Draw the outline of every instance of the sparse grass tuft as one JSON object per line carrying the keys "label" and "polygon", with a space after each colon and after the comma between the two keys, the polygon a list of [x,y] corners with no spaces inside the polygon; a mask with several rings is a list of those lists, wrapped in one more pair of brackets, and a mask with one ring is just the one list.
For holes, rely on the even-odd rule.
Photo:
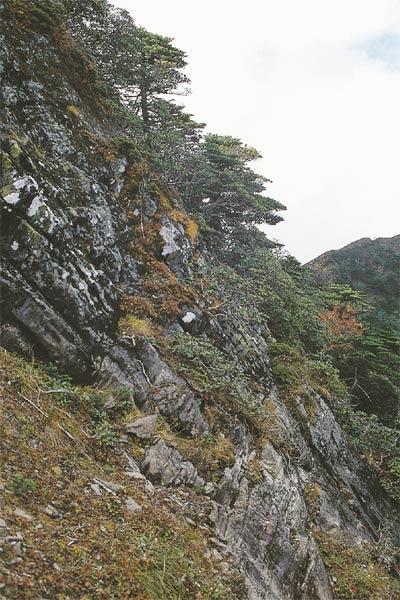
{"label": "sparse grass tuft", "polygon": [[185,226],[186,234],[190,240],[192,244],[193,245],[194,245],[197,239],[199,232],[199,224],[194,219],[190,218],[189,218]]}
{"label": "sparse grass tuft", "polygon": [[80,112],[78,108],[73,105],[68,105],[66,108],[66,112],[72,117],[76,119],[78,119],[80,116]]}
{"label": "sparse grass tuft", "polygon": [[334,593],[336,600],[393,600],[400,597],[400,580],[391,575],[386,567],[374,557],[374,545],[367,544],[350,545],[344,537],[339,535],[334,536],[318,533],[315,537],[319,545],[322,555],[325,564],[335,578]]}
{"label": "sparse grass tuft", "polygon": [[310,518],[314,521],[318,518],[320,510],[320,500],[321,490],[319,486],[316,482],[311,482],[306,484],[303,490],[303,495],[306,503]]}
{"label": "sparse grass tuft", "polygon": [[119,328],[120,332],[126,335],[132,336],[133,335],[146,336],[150,336],[154,335],[154,330],[151,324],[148,320],[139,318],[129,314],[120,320],[119,324]]}

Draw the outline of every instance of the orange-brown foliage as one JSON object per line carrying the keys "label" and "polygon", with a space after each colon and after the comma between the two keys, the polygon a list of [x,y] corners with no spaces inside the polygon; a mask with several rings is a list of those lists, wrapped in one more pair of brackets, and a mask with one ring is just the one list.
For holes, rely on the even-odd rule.
{"label": "orange-brown foliage", "polygon": [[160,315],[167,320],[173,320],[181,315],[182,311],[179,304],[174,298],[169,298],[161,303],[160,310]]}
{"label": "orange-brown foliage", "polygon": [[351,306],[347,305],[343,307],[337,305],[321,314],[319,319],[325,324],[326,338],[327,342],[333,345],[344,342],[343,341],[347,338],[358,335],[362,335],[364,329],[362,324],[357,320],[355,311]]}
{"label": "orange-brown foliage", "polygon": [[156,316],[156,312],[154,308],[153,303],[148,299],[142,296],[135,296],[123,295],[120,306],[121,310],[127,313],[133,314],[139,318],[148,317],[152,318]]}

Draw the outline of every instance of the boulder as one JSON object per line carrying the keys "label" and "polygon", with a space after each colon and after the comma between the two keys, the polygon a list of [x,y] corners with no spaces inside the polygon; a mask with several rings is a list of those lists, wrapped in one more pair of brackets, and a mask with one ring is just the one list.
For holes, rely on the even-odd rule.
{"label": "boulder", "polygon": [[143,462],[142,469],[147,476],[154,481],[166,486],[172,486],[181,484],[194,485],[204,484],[204,480],[199,476],[195,467],[191,462],[184,461],[182,457],[178,451],[167,446],[163,440],[160,440],[148,449]]}
{"label": "boulder", "polygon": [[157,415],[151,415],[140,418],[133,422],[126,425],[126,429],[127,433],[134,435],[139,438],[144,439],[148,439],[152,437],[157,421]]}
{"label": "boulder", "polygon": [[143,509],[142,508],[133,498],[129,497],[125,499],[125,506],[128,512],[138,515],[142,513]]}

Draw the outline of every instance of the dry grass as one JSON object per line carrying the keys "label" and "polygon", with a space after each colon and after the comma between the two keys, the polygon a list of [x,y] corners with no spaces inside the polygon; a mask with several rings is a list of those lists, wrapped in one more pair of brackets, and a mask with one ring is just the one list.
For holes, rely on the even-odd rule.
{"label": "dry grass", "polygon": [[120,333],[131,336],[137,335],[142,336],[153,336],[155,332],[153,327],[151,323],[147,320],[138,318],[133,315],[129,314],[122,318],[119,322],[118,328]]}
{"label": "dry grass", "polygon": [[383,563],[383,556],[376,557],[373,546],[369,544],[352,545],[341,535],[328,535],[318,532],[315,536],[321,551],[323,560],[325,564],[336,579],[334,587],[334,593],[336,600],[393,600],[400,597],[400,580],[389,574]]}
{"label": "dry grass", "polygon": [[[211,507],[208,499],[189,490],[156,488],[153,495],[149,495],[143,482],[131,479],[125,475],[127,465],[123,456],[112,448],[103,449],[91,434],[92,420],[82,403],[58,406],[57,395],[44,393],[52,386],[42,369],[0,351],[1,421],[0,447],[1,451],[0,481],[5,485],[1,510],[11,541],[2,543],[2,559],[0,565],[1,592],[4,597],[22,600],[35,600],[40,597],[79,600],[239,600],[244,594],[240,581],[236,585],[234,571],[225,579],[218,562],[205,558],[208,532],[187,523],[185,515],[201,524]],[[97,496],[90,487],[95,477],[121,484],[121,488],[115,494],[103,490]],[[140,515],[129,513],[125,507],[126,497],[131,497],[144,508]],[[14,513],[16,506],[29,514],[33,520],[22,519]],[[138,448],[135,441],[130,441],[125,450],[133,456]],[[21,536],[17,562],[13,538]],[[83,397],[90,389],[74,388],[77,397]],[[137,418],[140,414],[135,408],[124,419]],[[56,515],[47,514],[49,505]],[[59,428],[60,423],[69,436]]]}
{"label": "dry grass", "polygon": [[72,105],[68,105],[66,108],[66,112],[72,117],[76,119],[78,119],[80,116],[80,112],[78,108]]}
{"label": "dry grass", "polygon": [[192,244],[193,245],[194,245],[198,237],[199,231],[199,225],[194,219],[190,218],[189,218],[185,226],[186,234],[190,240]]}

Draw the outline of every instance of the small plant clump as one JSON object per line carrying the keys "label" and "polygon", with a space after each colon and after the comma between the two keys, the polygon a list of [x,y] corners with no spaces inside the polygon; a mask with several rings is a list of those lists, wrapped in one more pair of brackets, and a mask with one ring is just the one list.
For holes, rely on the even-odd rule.
{"label": "small plant clump", "polygon": [[72,105],[67,105],[66,110],[67,114],[76,119],[78,119],[80,116],[80,112],[78,108],[76,106]]}
{"label": "small plant clump", "polygon": [[255,456],[247,463],[245,467],[245,471],[246,477],[249,482],[254,485],[258,483],[263,480],[263,467],[261,461]]}
{"label": "small plant clump", "polygon": [[176,433],[171,426],[166,423],[160,418],[155,432],[168,444],[175,446],[186,459],[193,463],[201,476],[208,480],[218,481],[226,467],[232,467],[235,457],[235,447],[232,439],[221,431],[217,431],[217,426],[214,427],[216,433],[210,433],[197,438],[185,437]]}
{"label": "small plant clump", "polygon": [[266,416],[265,408],[251,388],[249,379],[240,363],[231,359],[212,344],[207,337],[197,337],[184,334],[176,336],[168,341],[166,358],[185,378],[196,391],[202,394],[205,399],[217,405],[221,405],[226,409],[241,417],[257,429],[263,416]]}
{"label": "small plant clump", "polygon": [[152,336],[154,332],[153,328],[151,324],[148,320],[144,319],[140,319],[133,315],[128,315],[120,320],[119,325],[119,331],[123,334],[129,336]]}
{"label": "small plant clump", "polygon": [[21,475],[15,475],[10,484],[10,488],[17,496],[22,497],[31,495],[35,491],[37,487],[37,483],[30,478],[26,478]]}
{"label": "small plant clump", "polygon": [[320,503],[321,489],[319,485],[315,482],[311,482],[306,484],[303,490],[303,494],[311,520],[316,521],[318,518],[320,510]]}

